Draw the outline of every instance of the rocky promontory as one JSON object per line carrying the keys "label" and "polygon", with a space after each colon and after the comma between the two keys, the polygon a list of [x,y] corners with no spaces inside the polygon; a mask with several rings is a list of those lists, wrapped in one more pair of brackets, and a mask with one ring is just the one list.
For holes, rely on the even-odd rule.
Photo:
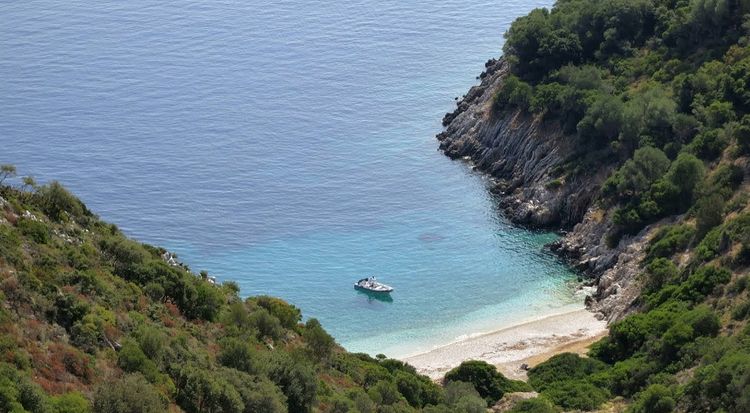
{"label": "rocky promontory", "polygon": [[485,65],[485,71],[479,76],[481,83],[473,87],[457,103],[457,108],[443,118],[444,131],[437,135],[441,150],[449,157],[470,162],[479,170],[490,175],[493,183],[492,191],[497,194],[501,206],[507,217],[517,224],[530,227],[562,230],[565,236],[549,247],[588,277],[587,283],[597,286],[596,291],[587,301],[587,305],[603,318],[612,321],[621,318],[632,308],[640,290],[637,277],[647,242],[654,226],[645,228],[638,235],[623,238],[615,247],[608,247],[607,234],[612,226],[611,211],[598,207],[595,202],[601,186],[613,168],[590,170],[573,167],[580,149],[574,135],[566,134],[559,122],[546,120],[541,115],[534,115],[520,109],[493,110],[493,101],[509,72],[509,64],[503,59],[491,59]]}

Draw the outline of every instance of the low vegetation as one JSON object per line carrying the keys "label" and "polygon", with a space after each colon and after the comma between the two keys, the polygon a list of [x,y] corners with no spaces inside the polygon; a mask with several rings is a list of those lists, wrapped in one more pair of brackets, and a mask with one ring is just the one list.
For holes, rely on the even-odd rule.
{"label": "low vegetation", "polygon": [[[557,2],[551,10],[538,9],[515,21],[506,35],[505,54],[512,71],[495,97],[493,113],[524,111],[545,122],[556,124],[578,144],[579,153],[564,170],[571,175],[594,169],[613,170],[597,197],[600,209],[609,210],[614,224],[606,240],[610,247],[656,223],[642,268],[642,293],[635,305],[641,310],[611,325],[610,335],[592,347],[589,358],[568,354],[555,357],[529,371],[529,383],[540,393],[539,400],[517,406],[516,411],[580,410],[595,410],[619,396],[632,412],[750,412],[750,299],[747,292],[750,257],[750,214],[746,176],[750,167],[750,3],[721,0],[574,0]],[[660,221],[668,216],[673,224],[667,226]]]}
{"label": "low vegetation", "polygon": [[[458,377],[443,388],[400,361],[344,352],[315,318],[302,322],[302,311],[280,299],[266,296],[240,298],[238,286],[230,281],[215,286],[204,271],[195,275],[186,265],[170,263],[163,249],[129,240],[113,225],[101,221],[59,183],[9,186],[0,186],[0,411],[18,413],[144,413],[165,411],[243,413],[320,412],[452,412],[481,413],[498,393],[480,395],[468,377]],[[516,385],[485,365],[480,370],[489,372],[492,383],[504,392]],[[16,170],[6,165],[0,179],[12,178]]]}

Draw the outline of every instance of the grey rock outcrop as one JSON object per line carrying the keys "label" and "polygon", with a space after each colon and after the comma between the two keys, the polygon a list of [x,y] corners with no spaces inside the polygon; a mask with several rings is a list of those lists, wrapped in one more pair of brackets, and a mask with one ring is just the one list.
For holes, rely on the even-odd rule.
{"label": "grey rock outcrop", "polygon": [[441,148],[448,157],[469,159],[476,167],[497,179],[497,192],[501,194],[502,205],[510,219],[516,223],[538,227],[562,226],[571,227],[582,219],[588,206],[598,191],[598,187],[608,174],[557,176],[576,150],[576,140],[563,133],[562,129],[556,122],[543,122],[539,116],[534,116],[520,110],[511,110],[493,114],[492,103],[508,72],[508,65],[503,59],[488,61],[480,84],[471,88],[464,98],[458,102],[456,110],[445,115],[443,122],[445,130],[437,136]]}
{"label": "grey rock outcrop", "polygon": [[493,188],[507,217],[517,224],[535,227],[570,229],[562,238],[550,247],[589,278],[588,283],[596,286],[596,292],[586,301],[589,307],[610,322],[619,319],[634,308],[640,289],[638,276],[648,240],[652,231],[650,227],[633,236],[623,238],[615,248],[608,247],[607,236],[612,226],[611,213],[594,205],[600,186],[611,172],[611,167],[584,171],[568,171],[579,150],[577,137],[566,134],[557,122],[547,121],[521,110],[493,111],[493,100],[509,72],[507,61],[494,59],[487,62],[479,85],[474,86],[457,104],[457,108],[443,118],[444,131],[437,135],[441,150],[452,159],[463,159],[474,164],[477,169],[493,176]]}

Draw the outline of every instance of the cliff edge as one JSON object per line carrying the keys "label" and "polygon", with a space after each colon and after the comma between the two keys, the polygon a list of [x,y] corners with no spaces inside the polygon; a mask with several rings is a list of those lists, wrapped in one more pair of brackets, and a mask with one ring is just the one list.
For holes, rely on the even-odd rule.
{"label": "cliff edge", "polygon": [[480,77],[480,84],[474,86],[457,103],[457,108],[443,117],[444,130],[437,135],[441,150],[452,159],[463,159],[494,178],[492,191],[497,194],[504,213],[516,224],[537,228],[551,228],[565,231],[564,237],[549,247],[588,277],[587,283],[597,287],[596,292],[587,301],[588,307],[610,322],[621,318],[631,310],[640,290],[636,277],[644,254],[644,248],[655,225],[646,228],[636,235],[623,238],[615,248],[608,247],[606,237],[612,225],[611,212],[598,207],[595,202],[601,186],[615,166],[590,171],[572,168],[579,149],[575,136],[565,133],[559,122],[546,120],[540,115],[534,115],[520,109],[493,110],[494,99],[510,72],[508,63],[503,58],[488,60]]}

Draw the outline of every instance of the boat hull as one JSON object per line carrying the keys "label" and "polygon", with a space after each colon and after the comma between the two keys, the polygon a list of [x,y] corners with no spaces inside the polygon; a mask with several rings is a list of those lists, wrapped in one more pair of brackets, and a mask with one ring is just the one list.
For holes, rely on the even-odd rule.
{"label": "boat hull", "polygon": [[393,288],[383,289],[373,289],[369,288],[356,284],[354,284],[354,288],[361,291],[365,291],[370,293],[381,294],[388,294],[393,291]]}

